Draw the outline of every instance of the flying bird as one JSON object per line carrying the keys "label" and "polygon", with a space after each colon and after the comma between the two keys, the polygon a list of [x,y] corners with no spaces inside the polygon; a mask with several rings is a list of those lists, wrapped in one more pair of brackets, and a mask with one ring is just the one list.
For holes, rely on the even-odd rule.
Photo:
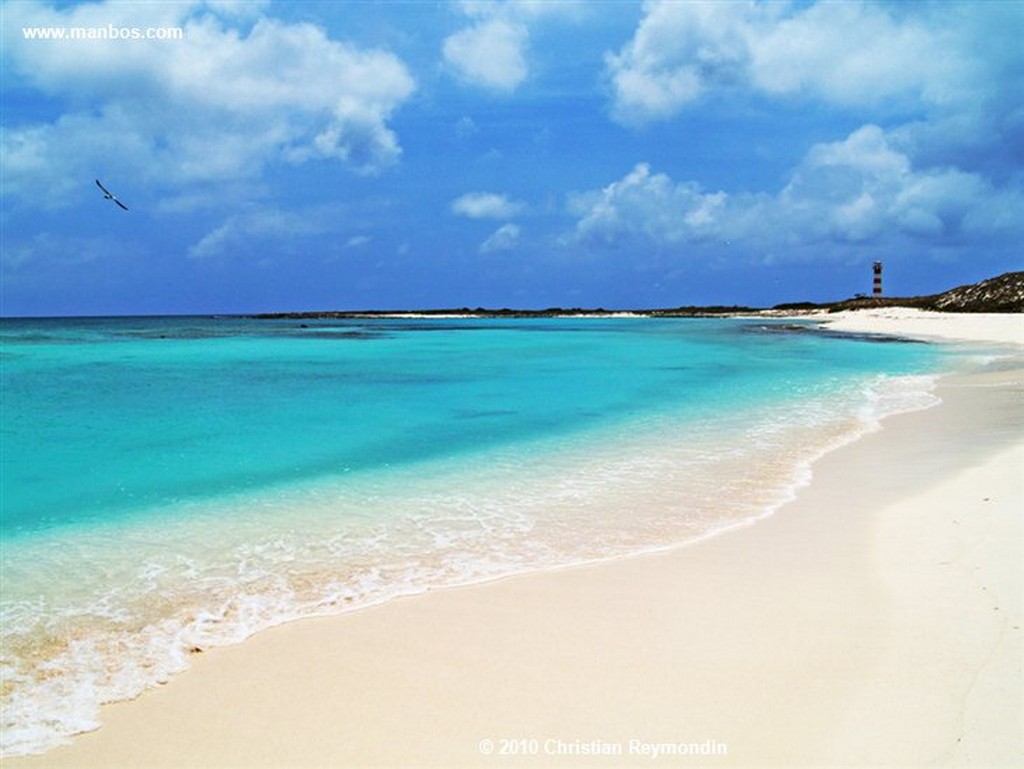
{"label": "flying bird", "polygon": [[102,185],[98,179],[94,181],[96,184],[104,194],[105,199],[112,201],[125,211],[130,210],[124,204]]}

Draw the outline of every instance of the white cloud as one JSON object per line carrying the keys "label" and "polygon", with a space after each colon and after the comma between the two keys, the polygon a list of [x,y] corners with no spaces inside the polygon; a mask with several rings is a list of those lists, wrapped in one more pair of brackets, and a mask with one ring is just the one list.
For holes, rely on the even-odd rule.
{"label": "white cloud", "polygon": [[716,81],[731,81],[745,68],[748,57],[746,34],[748,6],[732,2],[649,2],[644,4],[645,14],[632,39],[618,54],[606,54],[606,63],[615,96],[612,115],[624,123],[642,123],[671,116],[686,104],[698,98]]}
{"label": "white cloud", "polygon": [[371,236],[363,235],[357,235],[349,238],[346,242],[345,247],[349,249],[359,248],[368,245],[372,240]]}
{"label": "white cloud", "polygon": [[479,249],[481,253],[489,253],[499,251],[505,251],[514,249],[519,241],[521,230],[519,226],[513,223],[506,223],[500,227],[486,240],[481,245]]}
{"label": "white cloud", "polygon": [[[509,200],[505,195],[485,192],[472,192],[463,195],[452,202],[451,209],[456,214],[474,219],[506,219],[520,214],[526,208],[523,203]],[[521,227],[515,223],[507,222],[490,235],[479,247],[480,254],[511,250],[517,246],[521,233]]]}
{"label": "white cloud", "polygon": [[1017,186],[996,187],[983,176],[949,167],[915,168],[912,159],[895,147],[889,135],[876,125],[866,125],[840,141],[815,145],[791,173],[787,183],[774,194],[703,192],[695,182],[677,182],[642,163],[621,179],[601,189],[572,197],[569,209],[578,219],[571,239],[597,247],[636,241],[663,247],[714,241],[743,242],[751,249],[822,247],[821,255],[828,256],[830,244],[837,247],[915,238],[925,247],[954,239],[963,234],[1016,238],[1024,237],[1024,223],[1018,215],[1024,208],[1024,192]]}
{"label": "white cloud", "polygon": [[[968,230],[995,235],[1006,233],[1009,224],[1002,215],[1012,200],[1024,210],[1024,194],[1016,187],[998,188],[982,176],[946,166],[916,168],[908,156],[895,147],[891,137],[878,126],[867,125],[852,133],[843,141],[817,145],[810,150],[778,196],[778,216],[785,216],[787,211],[799,212],[804,233],[814,232],[835,241],[858,242],[896,234],[927,239],[955,237]],[[1024,229],[1019,221],[1016,229]]]}
{"label": "white cloud", "polygon": [[444,42],[443,51],[445,60],[461,78],[473,84],[501,91],[512,91],[526,79],[528,72],[524,50],[528,40],[528,33],[525,25],[502,18],[494,18],[481,21],[448,37]]}
{"label": "white cloud", "polygon": [[506,196],[494,193],[480,192],[471,192],[463,195],[452,202],[451,207],[454,213],[471,218],[491,218],[506,219],[517,215],[523,211],[525,207],[522,203],[509,200]]}
{"label": "white cloud", "polygon": [[[117,167],[151,182],[219,181],[257,177],[268,162],[336,159],[357,173],[374,173],[396,162],[402,150],[388,121],[416,87],[403,62],[385,51],[363,49],[328,38],[321,28],[305,23],[289,24],[261,17],[247,27],[236,27],[238,15],[217,16],[200,3],[154,4],[104,2],[58,10],[38,4],[17,3],[5,5],[5,65],[25,83],[72,106],[70,111],[52,122],[7,125],[2,152],[10,191],[19,192],[28,184],[54,184],[59,195],[62,180],[96,168]],[[185,40],[56,42],[20,39],[21,26],[179,26],[185,29]]]}
{"label": "white cloud", "polygon": [[[88,187],[92,175],[107,175],[111,169],[131,169],[143,176],[156,173],[159,162],[153,156],[152,139],[145,136],[130,116],[118,109],[109,109],[100,114],[70,113],[57,118],[54,122],[20,127],[9,126],[0,136],[0,160],[5,168],[4,193],[22,194],[33,199],[34,204],[42,206],[59,205]],[[39,189],[46,189],[46,195],[40,196]]]}
{"label": "white cloud", "polygon": [[822,2],[794,15],[760,27],[750,36],[751,76],[756,86],[770,93],[809,93],[838,104],[880,106],[893,99],[909,99],[935,105],[960,100],[963,81],[975,75],[951,33],[929,28],[927,16],[907,15],[899,18],[880,6],[863,3],[826,3]]}
{"label": "white cloud", "polygon": [[742,87],[782,96],[804,95],[847,106],[898,107],[903,103],[938,105],[957,103],[970,98],[985,77],[965,53],[969,36],[957,36],[955,18],[950,22],[941,6],[935,11],[938,21],[926,13],[899,14],[881,5],[859,2],[820,2],[805,6],[779,3],[683,2],[661,0],[644,4],[645,15],[631,39],[619,52],[606,55],[607,72],[614,91],[613,116],[623,123],[640,124],[672,116],[688,104],[716,89]]}
{"label": "white cloud", "polygon": [[569,209],[580,218],[576,226],[576,237],[583,242],[611,244],[630,238],[638,238],[659,243],[671,244],[717,236],[722,227],[721,217],[727,197],[724,192],[704,193],[695,182],[676,184],[666,174],[652,173],[649,166],[641,162],[625,177],[601,189],[573,197]]}
{"label": "white cloud", "polygon": [[544,18],[577,16],[586,5],[576,0],[503,0],[463,0],[458,5],[462,13],[473,21],[470,25],[445,38],[442,48],[445,63],[455,75],[465,82],[498,92],[512,93],[530,76],[529,50],[531,26]]}
{"label": "white cloud", "polygon": [[291,245],[298,238],[320,234],[328,229],[316,212],[296,213],[270,209],[258,209],[230,216],[219,226],[209,232],[189,249],[189,257],[196,259],[229,256],[248,247],[255,238],[261,241],[276,240]]}

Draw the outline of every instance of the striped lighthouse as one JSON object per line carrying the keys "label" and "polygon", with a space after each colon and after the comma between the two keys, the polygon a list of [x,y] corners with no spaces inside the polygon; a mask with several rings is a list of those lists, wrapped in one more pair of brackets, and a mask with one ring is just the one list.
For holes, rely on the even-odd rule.
{"label": "striped lighthouse", "polygon": [[873,288],[872,293],[873,297],[882,297],[882,261],[875,261],[873,264]]}

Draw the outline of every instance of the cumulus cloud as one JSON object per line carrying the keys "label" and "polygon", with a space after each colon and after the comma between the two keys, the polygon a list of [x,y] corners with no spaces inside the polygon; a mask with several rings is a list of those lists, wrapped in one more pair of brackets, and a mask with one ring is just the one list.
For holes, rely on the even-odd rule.
{"label": "cumulus cloud", "polygon": [[948,32],[930,29],[927,16],[909,15],[898,17],[882,6],[864,3],[817,3],[798,13],[758,25],[749,31],[750,75],[754,84],[767,92],[786,94],[804,92],[838,104],[879,106],[893,99],[909,99],[935,105],[959,100],[966,94],[958,93],[966,79],[973,79],[972,67]]}
{"label": "cumulus cloud", "polygon": [[946,166],[917,168],[909,157],[896,147],[889,136],[877,125],[866,125],[841,141],[816,145],[807,154],[776,198],[778,214],[801,226],[803,231],[838,241],[860,242],[895,233],[927,240],[955,238],[964,233],[999,235],[1007,233],[1006,206],[1024,206],[1024,195],[1018,187],[997,188],[983,176]]}
{"label": "cumulus cloud", "polygon": [[1024,210],[1024,192],[1014,185],[998,187],[981,175],[947,167],[917,168],[880,127],[867,124],[840,141],[815,145],[791,173],[785,185],[773,194],[706,192],[694,181],[677,182],[643,164],[602,189],[572,196],[568,208],[578,219],[571,239],[594,246],[616,245],[624,242],[668,246],[695,244],[712,240],[745,243],[752,249],[819,246],[827,256],[829,244],[837,247],[910,238],[924,245],[946,243],[966,234],[988,237],[1024,238],[1024,223],[1010,212]]}
{"label": "cumulus cloud", "polygon": [[471,218],[489,218],[506,219],[517,215],[523,211],[525,207],[522,203],[509,200],[506,196],[494,193],[482,192],[471,192],[463,195],[452,202],[451,208],[454,213]]}
{"label": "cumulus cloud", "polygon": [[[216,7],[200,3],[134,4],[107,2],[57,9],[38,4],[19,3],[5,6],[5,64],[26,84],[70,105],[69,112],[51,121],[8,125],[2,150],[10,190],[18,192],[26,182],[53,181],[57,189],[70,172],[118,165],[152,181],[220,181],[256,177],[272,161],[304,162],[315,159],[335,159],[357,173],[377,172],[396,162],[402,150],[388,120],[413,92],[415,83],[401,60],[386,51],[360,48],[328,38],[322,29],[309,23],[286,23],[260,16],[251,22],[235,14],[220,15]],[[126,26],[183,27],[184,40],[58,42],[20,39],[21,26],[103,27]]]}
{"label": "cumulus cloud", "polygon": [[500,227],[486,240],[481,245],[479,249],[481,253],[487,253],[499,251],[507,251],[515,248],[519,240],[521,232],[521,228],[517,225],[513,223],[506,223]]}
{"label": "cumulus cloud", "polygon": [[672,244],[690,240],[699,240],[717,235],[722,227],[721,215],[728,196],[724,192],[704,193],[695,182],[675,183],[665,174],[651,172],[650,166],[642,162],[624,177],[599,190],[573,196],[570,201],[570,211],[579,217],[576,227],[576,237],[583,242],[613,244],[628,239],[641,239],[664,244]]}
{"label": "cumulus cloud", "polygon": [[523,24],[500,18],[494,18],[481,21],[448,37],[444,42],[443,51],[445,60],[461,78],[473,84],[501,91],[511,92],[526,79],[528,72],[524,51],[528,38],[528,32]]}
{"label": "cumulus cloud", "polygon": [[531,26],[544,17],[560,16],[564,17],[576,14],[582,4],[576,0],[562,0],[558,3],[547,0],[463,0],[459,5],[460,11],[471,20],[471,24],[444,39],[442,50],[445,63],[457,77],[467,83],[497,92],[512,93],[529,77],[530,69],[528,58]]}
{"label": "cumulus cloud", "polygon": [[[474,219],[507,219],[517,215],[525,210],[525,204],[510,200],[504,195],[486,192],[471,192],[463,195],[452,202],[451,209],[456,214]],[[512,250],[517,246],[521,233],[521,226],[508,221],[490,235],[479,247],[480,254]]]}
{"label": "cumulus cloud", "polygon": [[632,40],[617,54],[606,54],[606,63],[614,94],[613,116],[625,123],[642,123],[671,116],[685,105],[701,96],[711,83],[732,81],[741,75],[749,59],[745,30],[748,7],[737,3],[704,2],[700,3],[650,2],[645,4],[645,16],[639,25]]}
{"label": "cumulus cloud", "polygon": [[615,96],[611,112],[618,121],[637,125],[669,117],[710,91],[742,86],[776,96],[807,96],[846,106],[890,106],[912,101],[938,106],[970,99],[984,76],[965,53],[966,39],[948,31],[951,24],[931,24],[928,14],[900,14],[880,4],[818,2],[807,6],[776,3],[677,2],[661,0],[644,4],[644,16],[631,39],[619,52],[606,54],[607,73]]}

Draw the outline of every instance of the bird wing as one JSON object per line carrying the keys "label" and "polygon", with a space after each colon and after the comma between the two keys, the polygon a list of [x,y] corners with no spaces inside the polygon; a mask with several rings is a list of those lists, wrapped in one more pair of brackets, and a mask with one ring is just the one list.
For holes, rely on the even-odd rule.
{"label": "bird wing", "polygon": [[107,195],[111,195],[111,194],[101,183],[97,178],[95,182],[98,187]]}

